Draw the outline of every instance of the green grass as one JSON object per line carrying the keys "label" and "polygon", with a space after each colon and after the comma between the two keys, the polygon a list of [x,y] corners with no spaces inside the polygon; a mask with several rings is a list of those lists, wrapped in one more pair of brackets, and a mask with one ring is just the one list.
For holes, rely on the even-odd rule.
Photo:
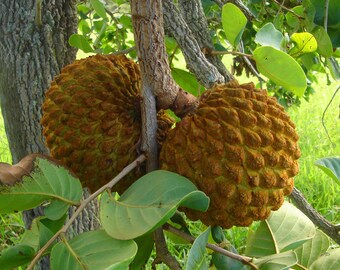
{"label": "green grass", "polygon": [[339,107],[339,92],[327,110],[324,121],[330,137],[329,139],[322,125],[322,116],[325,109],[337,87],[335,83],[330,86],[325,85],[325,80],[320,79],[320,83],[316,88],[316,92],[311,98],[309,103],[304,101],[299,108],[293,108],[289,109],[289,113],[297,128],[300,138],[299,143],[302,155],[299,160],[300,172],[295,179],[295,185],[303,193],[310,203],[328,219],[335,223],[340,223],[340,186],[318,168],[314,164],[317,159],[332,156],[340,156],[340,130]]}

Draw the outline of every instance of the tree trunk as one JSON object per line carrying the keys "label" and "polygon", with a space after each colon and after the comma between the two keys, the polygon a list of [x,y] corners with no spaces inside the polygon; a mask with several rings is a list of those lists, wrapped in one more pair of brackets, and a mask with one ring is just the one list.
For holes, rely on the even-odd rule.
{"label": "tree trunk", "polygon": [[[62,67],[74,61],[76,56],[76,49],[69,46],[68,41],[70,35],[77,32],[77,0],[2,0],[0,4],[0,98],[1,106],[4,119],[6,132],[12,156],[12,162],[16,163],[25,156],[32,153],[49,153],[44,143],[40,121],[42,112],[41,107],[45,92],[48,88],[54,76],[58,75]],[[73,232],[81,232],[87,229],[92,229],[99,224],[93,213],[96,213],[97,205],[96,202],[87,208],[84,216],[79,218],[77,225],[73,228]],[[42,209],[38,208],[24,213],[25,226],[29,227],[34,217],[43,213]],[[40,265],[41,269],[50,269],[46,260]]]}

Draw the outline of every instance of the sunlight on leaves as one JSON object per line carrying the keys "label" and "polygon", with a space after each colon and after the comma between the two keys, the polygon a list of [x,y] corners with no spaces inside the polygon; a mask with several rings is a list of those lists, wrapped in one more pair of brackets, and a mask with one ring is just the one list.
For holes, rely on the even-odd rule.
{"label": "sunlight on leaves", "polygon": [[264,46],[256,49],[253,54],[258,69],[263,75],[295,94],[299,97],[302,97],[307,87],[307,82],[305,74],[303,70],[300,65],[296,62],[294,58],[285,53],[274,48],[269,46]]}
{"label": "sunlight on leaves", "polygon": [[234,47],[236,47],[239,43],[241,39],[244,29],[247,23],[247,19],[240,9],[235,5],[231,3],[228,3],[223,6],[222,11],[222,25],[225,32],[226,37],[229,43]]}

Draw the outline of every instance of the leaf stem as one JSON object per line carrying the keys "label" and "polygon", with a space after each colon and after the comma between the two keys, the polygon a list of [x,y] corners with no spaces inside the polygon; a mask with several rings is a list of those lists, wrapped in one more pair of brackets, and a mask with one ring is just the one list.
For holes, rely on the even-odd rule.
{"label": "leaf stem", "polygon": [[[231,258],[239,261],[244,264],[248,265],[253,269],[259,270],[258,269],[258,267],[254,264],[252,262],[253,259],[251,257],[243,256],[236,254],[225,249],[217,245],[209,243],[207,243],[206,246],[208,248],[223,255],[227,256]],[[174,227],[169,224],[164,224],[163,229],[175,234],[191,243],[195,242],[195,237],[192,236]]]}
{"label": "leaf stem", "polygon": [[131,163],[124,168],[120,173],[109,182],[105,185],[89,196],[89,197],[82,201],[80,205],[64,226],[41,248],[35,256],[26,270],[33,270],[34,266],[43,255],[44,253],[55,240],[62,234],[66,232],[73,222],[79,215],[88,204],[103,192],[108,189],[110,189],[132,170],[138,166],[138,165],[146,160],[144,153],[136,159]]}

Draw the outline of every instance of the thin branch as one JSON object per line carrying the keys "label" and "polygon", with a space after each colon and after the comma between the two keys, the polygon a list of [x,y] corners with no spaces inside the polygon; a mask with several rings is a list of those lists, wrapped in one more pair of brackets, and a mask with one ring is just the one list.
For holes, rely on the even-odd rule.
{"label": "thin branch", "polygon": [[304,197],[302,193],[296,188],[294,186],[294,189],[290,196],[298,209],[302,211],[311,221],[338,244],[340,245],[340,226],[338,225],[334,225],[332,224],[316,211],[308,202]]}
{"label": "thin branch", "polygon": [[136,47],[134,46],[129,48],[128,48],[124,50],[116,51],[118,52],[113,53],[114,55],[127,54],[131,52],[132,51],[136,50]]}
{"label": "thin branch", "polygon": [[[242,56],[242,57],[246,63],[247,65],[255,75],[258,79],[260,84],[260,88],[262,88],[263,81],[264,83],[265,81],[261,76],[260,74],[253,65],[248,57],[244,56]],[[239,48],[240,48],[241,52],[245,53],[244,52],[244,45],[242,40],[241,40]]]}
{"label": "thin branch", "polygon": [[253,20],[255,17],[255,16],[250,10],[242,1],[243,0],[214,0],[214,1],[218,6],[222,8],[225,3],[230,2],[236,5],[242,11],[249,21]]}
{"label": "thin branch", "polygon": [[273,0],[273,2],[280,6],[280,7],[288,12],[292,13],[293,15],[300,19],[305,19],[303,18],[305,17],[301,16],[292,10],[286,7],[280,3],[276,0]]}
{"label": "thin branch", "polygon": [[97,197],[103,192],[108,189],[110,189],[116,184],[125,176],[131,171],[147,159],[143,154],[136,159],[131,163],[124,168],[121,172],[108,183],[89,196],[89,197],[82,201],[80,205],[64,226],[40,249],[31,262],[27,269],[28,270],[33,270],[35,265],[43,255],[49,247],[61,234],[65,233],[79,215],[89,203]]}
{"label": "thin branch", "polygon": [[167,248],[167,244],[164,235],[162,228],[160,226],[153,234],[154,239],[155,243],[157,257],[155,259],[152,264],[152,269],[155,270],[157,264],[164,263],[171,269],[174,270],[180,270],[181,268],[179,263],[169,252]]}
{"label": "thin branch", "polygon": [[253,59],[253,56],[250,54],[248,54],[236,51],[217,51],[213,50],[208,52],[206,51],[208,50],[204,50],[202,51],[206,52],[208,53],[206,54],[217,55],[222,55],[229,54],[233,55],[244,56],[250,59]]}
{"label": "thin branch", "polygon": [[333,146],[334,147],[336,146],[334,142],[332,141],[327,129],[326,125],[325,124],[325,116],[326,112],[334,99],[340,88],[340,86],[339,86],[334,93],[331,99],[327,105],[324,111],[323,110],[322,119],[322,124],[329,140]]}
{"label": "thin branch", "polygon": [[[254,269],[258,269],[256,265],[252,263],[252,259],[251,257],[243,256],[236,254],[225,249],[217,245],[208,243],[207,242],[206,247],[214,251],[239,261],[244,264],[248,265]],[[179,236],[189,242],[192,243],[194,242],[196,238],[190,235],[185,232],[174,227],[169,224],[164,224],[163,229],[175,234]]]}
{"label": "thin branch", "polygon": [[326,32],[327,32],[328,22],[328,18],[329,4],[329,0],[326,0],[325,3],[325,7],[324,22],[324,27]]}

